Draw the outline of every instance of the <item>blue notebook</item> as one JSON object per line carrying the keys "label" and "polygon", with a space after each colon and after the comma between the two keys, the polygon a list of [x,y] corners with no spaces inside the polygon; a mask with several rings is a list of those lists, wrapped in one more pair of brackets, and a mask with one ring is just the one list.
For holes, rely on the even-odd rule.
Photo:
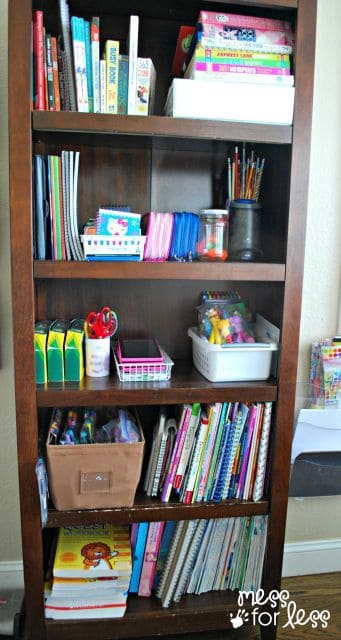
{"label": "blue notebook", "polygon": [[132,572],[129,588],[129,593],[137,593],[138,591],[141,572],[144,557],[144,553],[146,541],[148,530],[148,523],[139,523],[138,528],[136,539],[135,548],[133,553]]}
{"label": "blue notebook", "polygon": [[221,500],[227,471],[229,463],[237,420],[238,407],[238,403],[234,403],[231,410],[230,421],[229,427],[227,435],[220,468],[219,476],[211,499],[217,502]]}

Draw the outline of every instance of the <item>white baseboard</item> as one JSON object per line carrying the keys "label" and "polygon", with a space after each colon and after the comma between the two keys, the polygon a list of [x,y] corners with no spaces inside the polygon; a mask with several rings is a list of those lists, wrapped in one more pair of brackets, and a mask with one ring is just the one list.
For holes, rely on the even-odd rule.
{"label": "white baseboard", "polygon": [[0,562],[0,588],[11,588],[9,589],[23,588],[24,581],[23,576],[23,561],[9,561],[7,562]]}
{"label": "white baseboard", "polygon": [[324,540],[308,541],[294,543],[288,543],[284,545],[284,552],[282,576],[285,577],[334,572],[341,571],[341,539]]}

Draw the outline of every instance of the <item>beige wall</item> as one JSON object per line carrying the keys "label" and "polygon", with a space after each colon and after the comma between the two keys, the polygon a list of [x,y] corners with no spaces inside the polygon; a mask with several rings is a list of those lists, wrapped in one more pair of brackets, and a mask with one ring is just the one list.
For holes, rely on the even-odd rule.
{"label": "beige wall", "polygon": [[[310,350],[312,340],[334,335],[341,328],[338,324],[340,301],[341,251],[341,177],[340,171],[341,137],[341,44],[339,30],[341,15],[341,0],[318,0],[317,33],[315,72],[310,180],[303,293],[298,371],[298,380],[304,382],[308,380]],[[341,537],[341,497],[326,497],[301,500],[289,499],[286,538],[287,542]]]}
{"label": "beige wall", "polygon": [[[311,175],[309,195],[308,228],[302,317],[300,341],[299,380],[305,381],[307,377],[311,341],[334,333],[337,329],[338,301],[340,287],[341,189],[340,169],[341,133],[341,45],[338,26],[341,22],[341,2],[337,0],[319,0],[318,7],[316,76],[312,140]],[[13,396],[13,375],[10,300],[9,237],[7,140],[7,0],[0,0],[1,19],[0,24],[0,221],[1,225],[0,244],[1,291],[0,300],[1,329],[0,354],[0,431],[1,435],[0,460],[0,562],[16,561],[21,558],[14,405]],[[300,501],[290,499],[286,542],[340,537],[341,528],[336,515],[341,513],[341,498],[318,498]]]}

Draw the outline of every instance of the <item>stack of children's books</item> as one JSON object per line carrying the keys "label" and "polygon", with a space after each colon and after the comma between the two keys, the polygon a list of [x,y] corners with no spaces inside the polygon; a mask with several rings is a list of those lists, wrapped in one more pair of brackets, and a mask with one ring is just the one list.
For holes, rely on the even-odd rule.
{"label": "stack of children's books", "polygon": [[97,524],[85,526],[69,526],[60,528],[54,557],[46,585],[45,606],[45,617],[56,619],[93,618],[109,618],[122,617],[126,609],[127,593],[131,576],[132,564],[129,530],[128,526],[105,524]]}
{"label": "stack of children's books", "polygon": [[108,39],[101,43],[100,17],[94,16],[90,19],[70,15],[68,0],[59,0],[61,31],[59,36],[52,35],[45,23],[44,11],[36,10],[33,15],[33,88],[32,103],[34,108],[53,111],[66,110],[74,110],[87,113],[100,113],[142,115],[147,115],[153,112],[156,75],[154,64],[151,59],[138,57],[138,38],[139,16],[135,15],[130,16],[127,44],[124,48],[118,39]]}
{"label": "stack of children's books", "polygon": [[188,53],[182,68],[183,78],[175,78],[171,86],[165,107],[166,115],[181,117],[191,117],[261,122],[272,124],[291,124],[293,115],[294,93],[294,77],[292,73],[290,56],[293,52],[294,36],[290,22],[273,18],[266,18],[201,10],[199,15]]}
{"label": "stack of children's books", "polygon": [[142,523],[133,525],[132,530],[133,569],[129,592],[148,597],[153,593],[160,598],[163,607],[168,607],[172,601],[178,602],[183,594],[199,594],[211,591],[233,589],[255,591],[260,588],[266,542],[267,516],[248,517],[170,522]]}
{"label": "stack of children's books", "polygon": [[232,498],[259,501],[264,494],[272,408],[272,403],[249,403],[229,402],[202,406],[198,403],[186,404],[180,408],[180,414],[176,419],[167,417],[166,409],[161,407],[158,421],[154,429],[153,440],[144,486],[147,495],[153,496],[161,495],[162,502],[168,502],[171,498],[188,504],[212,500],[217,502]]}

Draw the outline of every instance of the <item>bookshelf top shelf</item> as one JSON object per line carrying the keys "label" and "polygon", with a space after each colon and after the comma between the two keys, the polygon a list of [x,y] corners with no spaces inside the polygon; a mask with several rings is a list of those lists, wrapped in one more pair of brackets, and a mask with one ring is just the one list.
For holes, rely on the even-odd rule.
{"label": "bookshelf top shelf", "polygon": [[169,138],[205,140],[244,140],[248,142],[258,142],[278,144],[292,144],[292,127],[284,125],[271,125],[183,118],[177,118],[158,116],[132,116],[101,114],[93,114],[62,111],[58,112],[46,111],[34,111],[32,115],[34,132],[56,132],[102,135],[143,136],[149,138]]}

